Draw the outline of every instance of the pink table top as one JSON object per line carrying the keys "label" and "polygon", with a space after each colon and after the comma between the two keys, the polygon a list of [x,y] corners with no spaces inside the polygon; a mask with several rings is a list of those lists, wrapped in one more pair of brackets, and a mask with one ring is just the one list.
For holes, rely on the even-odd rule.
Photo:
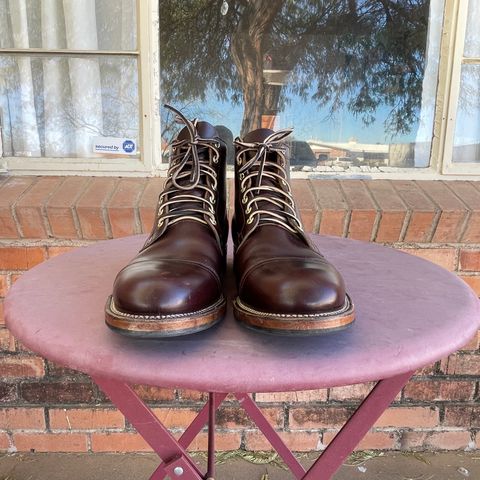
{"label": "pink table top", "polygon": [[[319,248],[341,271],[356,307],[357,321],[347,330],[322,336],[296,338],[275,336],[251,331],[237,324],[230,308],[223,322],[209,330],[189,336],[158,340],[131,339],[112,332],[104,325],[104,306],[116,274],[136,253],[145,239],[142,235],[99,243],[75,250],[46,262],[25,273],[10,290],[5,305],[7,324],[13,334],[32,350],[56,362],[92,375],[112,378],[134,384],[145,384],[219,392],[260,392],[301,390],[343,385],[382,379],[419,368],[435,361],[460,348],[468,342],[479,327],[479,301],[470,288],[453,274],[425,260],[382,246],[339,238],[312,236]],[[234,289],[231,273],[227,282],[233,295]]]}

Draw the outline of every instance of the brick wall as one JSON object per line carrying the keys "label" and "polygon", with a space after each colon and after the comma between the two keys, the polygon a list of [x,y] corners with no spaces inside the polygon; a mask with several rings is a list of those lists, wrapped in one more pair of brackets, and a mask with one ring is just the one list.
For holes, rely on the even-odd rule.
{"label": "brick wall", "polygon": [[[430,260],[459,275],[480,293],[480,184],[472,182],[321,180],[305,181],[293,181],[294,192],[307,230],[386,244]],[[0,177],[0,320],[2,302],[7,290],[24,271],[47,259],[76,247],[102,239],[119,237],[148,231],[152,223],[156,199],[163,183],[162,179],[138,179],[67,177]],[[26,350],[2,325],[0,329],[0,402],[0,451],[143,451],[149,448],[87,376],[55,365]],[[478,336],[459,352],[419,371],[363,441],[359,448],[388,449],[453,449],[478,448],[480,441],[480,406],[479,401],[480,356]],[[372,385],[357,385],[339,388],[291,393],[255,394],[256,400],[271,421],[296,451],[322,450]],[[137,392],[153,405],[158,415],[177,433],[182,431],[205,400],[200,392],[161,389],[138,385]],[[218,449],[269,449],[268,444],[231,400],[219,413]],[[206,434],[202,433],[192,448],[206,449]]]}

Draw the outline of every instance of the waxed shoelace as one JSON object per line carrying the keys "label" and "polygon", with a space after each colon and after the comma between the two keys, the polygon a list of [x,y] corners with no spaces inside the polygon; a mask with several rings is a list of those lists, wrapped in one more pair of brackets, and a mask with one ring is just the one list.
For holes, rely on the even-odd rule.
{"label": "waxed shoelace", "polygon": [[[209,149],[213,152],[212,163],[218,163],[220,155],[219,148],[221,144],[211,139],[204,139],[199,136],[197,130],[197,120],[189,120],[179,111],[168,105],[164,106],[173,111],[177,117],[186,127],[189,135],[188,139],[178,140],[172,143],[173,154],[170,159],[170,165],[164,190],[159,199],[157,223],[158,228],[184,220],[192,220],[208,225],[215,226],[216,222],[214,205],[216,201],[217,179],[217,174],[208,159],[200,158],[199,149],[203,148]],[[202,175],[205,181],[201,183]]]}
{"label": "waxed shoelace", "polygon": [[[291,133],[292,129],[283,129],[270,134],[263,142],[244,142],[237,137],[235,144],[239,149],[236,156],[240,186],[241,201],[247,218],[246,224],[253,225],[247,234],[248,237],[258,226],[273,223],[281,226],[294,234],[298,233],[303,236],[303,227],[298,216],[287,175],[286,147],[282,140]],[[254,153],[252,157],[244,162],[244,158],[248,152]],[[274,161],[269,159],[269,153],[274,153],[278,158]],[[265,208],[265,203],[260,206],[260,202],[268,202],[273,208]]]}

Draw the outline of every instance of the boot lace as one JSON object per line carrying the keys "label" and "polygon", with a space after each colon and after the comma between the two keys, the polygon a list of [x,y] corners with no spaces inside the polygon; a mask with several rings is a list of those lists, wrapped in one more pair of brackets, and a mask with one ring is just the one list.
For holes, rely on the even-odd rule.
{"label": "boot lace", "polygon": [[[218,164],[220,155],[219,142],[201,138],[197,132],[197,119],[190,121],[179,111],[168,105],[164,106],[176,113],[177,117],[186,127],[189,135],[189,139],[176,140],[171,145],[173,152],[170,158],[170,165],[167,175],[167,179],[164,189],[159,198],[159,204],[157,222],[157,228],[165,228],[169,225],[185,220],[191,220],[212,226],[217,225],[215,210],[217,183],[217,172],[210,164],[210,155],[199,155],[199,148],[206,148],[212,151],[211,159],[214,164]],[[204,181],[200,182],[203,176]]]}
{"label": "boot lace", "polygon": [[[277,224],[291,232],[303,236],[303,227],[298,215],[288,180],[286,153],[288,149],[282,140],[291,133],[293,129],[282,129],[271,134],[262,142],[247,143],[235,138],[235,144],[238,148],[236,159],[240,184],[241,202],[247,219],[246,223],[252,226],[247,235],[248,237],[259,225]],[[254,156],[243,163],[247,152],[254,152]],[[274,161],[269,153],[276,153]]]}

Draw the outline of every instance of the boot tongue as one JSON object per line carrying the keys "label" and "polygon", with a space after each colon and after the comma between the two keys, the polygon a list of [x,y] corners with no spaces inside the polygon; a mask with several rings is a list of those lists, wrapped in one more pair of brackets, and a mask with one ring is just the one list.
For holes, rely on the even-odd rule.
{"label": "boot tongue", "polygon": [[261,143],[269,136],[274,133],[274,131],[270,129],[265,128],[261,128],[252,131],[245,135],[245,136],[242,141],[249,143],[253,143],[257,142]]}
{"label": "boot tongue", "polygon": [[[197,135],[201,138],[208,139],[218,137],[218,133],[215,127],[209,123],[204,121],[197,122],[196,131]],[[177,136],[177,140],[191,140],[189,132],[187,128],[188,127],[184,127]]]}

